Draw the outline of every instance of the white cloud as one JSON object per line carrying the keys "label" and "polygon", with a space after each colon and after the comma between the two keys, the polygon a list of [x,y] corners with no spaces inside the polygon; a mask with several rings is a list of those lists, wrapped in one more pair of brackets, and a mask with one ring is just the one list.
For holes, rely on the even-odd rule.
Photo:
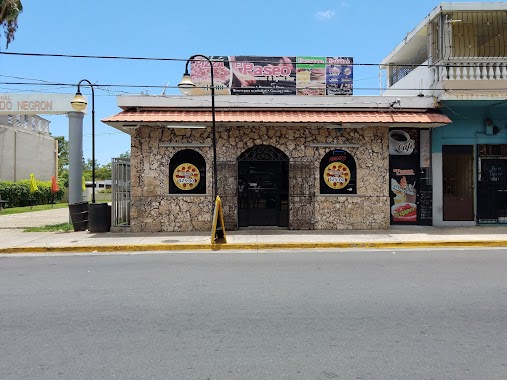
{"label": "white cloud", "polygon": [[324,11],[320,11],[316,13],[316,17],[320,20],[328,20],[334,17],[335,16],[335,12],[332,10],[328,10]]}
{"label": "white cloud", "polygon": [[342,1],[341,3],[341,7],[346,8],[350,7],[350,3],[349,3],[346,1]]}

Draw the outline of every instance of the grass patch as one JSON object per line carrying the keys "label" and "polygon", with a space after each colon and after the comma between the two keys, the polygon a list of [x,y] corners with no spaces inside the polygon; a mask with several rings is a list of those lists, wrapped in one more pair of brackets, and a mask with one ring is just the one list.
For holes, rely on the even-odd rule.
{"label": "grass patch", "polygon": [[47,225],[40,227],[32,227],[24,229],[24,232],[52,232],[65,231],[63,232],[73,231],[73,225],[70,223],[62,223],[60,224],[51,225]]}
{"label": "grass patch", "polygon": [[43,205],[35,205],[32,207],[28,206],[22,207],[17,207],[2,209],[0,212],[0,217],[3,215],[16,214],[36,211],[51,210],[51,209],[66,208],[68,207],[68,203],[56,203],[53,205],[49,204]]}

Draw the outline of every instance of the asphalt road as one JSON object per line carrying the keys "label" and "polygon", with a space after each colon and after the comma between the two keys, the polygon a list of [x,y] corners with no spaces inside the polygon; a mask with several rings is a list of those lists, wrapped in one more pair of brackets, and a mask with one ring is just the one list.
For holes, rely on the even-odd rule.
{"label": "asphalt road", "polygon": [[492,249],[480,251],[464,250],[340,252],[196,253],[163,253],[139,255],[0,257],[0,379],[256,379],[440,379],[507,379],[507,250]]}

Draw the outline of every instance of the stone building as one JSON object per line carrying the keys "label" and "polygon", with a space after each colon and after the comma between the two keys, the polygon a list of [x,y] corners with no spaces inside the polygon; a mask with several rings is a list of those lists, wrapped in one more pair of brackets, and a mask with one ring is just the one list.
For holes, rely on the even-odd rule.
{"label": "stone building", "polygon": [[432,109],[432,99],[417,97],[341,97],[304,96],[226,95],[216,97],[216,155],[214,155],[211,101],[208,96],[118,96],[118,105],[123,111],[101,121],[131,135],[131,185],[130,232],[185,231],[209,231],[212,223],[214,202],[213,180],[215,158],[217,193],[222,200],[226,229],[259,228],[316,229],[323,230],[364,229],[386,229],[390,226],[392,197],[390,193],[389,150],[390,129],[428,129],[446,124],[450,120]]}

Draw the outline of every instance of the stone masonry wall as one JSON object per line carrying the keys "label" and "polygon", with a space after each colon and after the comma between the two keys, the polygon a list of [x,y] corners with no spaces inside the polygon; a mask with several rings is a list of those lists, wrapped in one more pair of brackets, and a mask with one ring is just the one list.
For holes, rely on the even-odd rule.
{"label": "stone masonry wall", "polygon": [[[240,154],[253,146],[262,144],[275,146],[287,155],[290,163],[289,182],[290,191],[294,196],[289,195],[289,229],[385,229],[389,227],[388,146],[388,126],[345,129],[341,133],[334,129],[312,126],[271,126],[259,125],[229,127],[217,126],[217,160],[219,164],[218,183],[219,195],[223,195],[224,217],[229,228],[234,228],[237,220],[237,209],[235,163]],[[132,138],[131,163],[131,232],[183,231],[207,231],[211,229],[213,202],[211,195],[212,189],[212,171],[213,165],[211,129],[175,129],[144,127],[137,129]],[[355,157],[357,169],[357,195],[351,196],[319,195],[319,164],[325,153],[340,146]],[[172,156],[181,149],[194,149],[204,157],[207,169],[206,182],[207,195],[169,195],[169,162]],[[207,144],[199,147],[162,147],[160,143],[183,144]],[[317,143],[324,146],[309,146]],[[350,147],[342,146],[348,144],[355,145]]]}

